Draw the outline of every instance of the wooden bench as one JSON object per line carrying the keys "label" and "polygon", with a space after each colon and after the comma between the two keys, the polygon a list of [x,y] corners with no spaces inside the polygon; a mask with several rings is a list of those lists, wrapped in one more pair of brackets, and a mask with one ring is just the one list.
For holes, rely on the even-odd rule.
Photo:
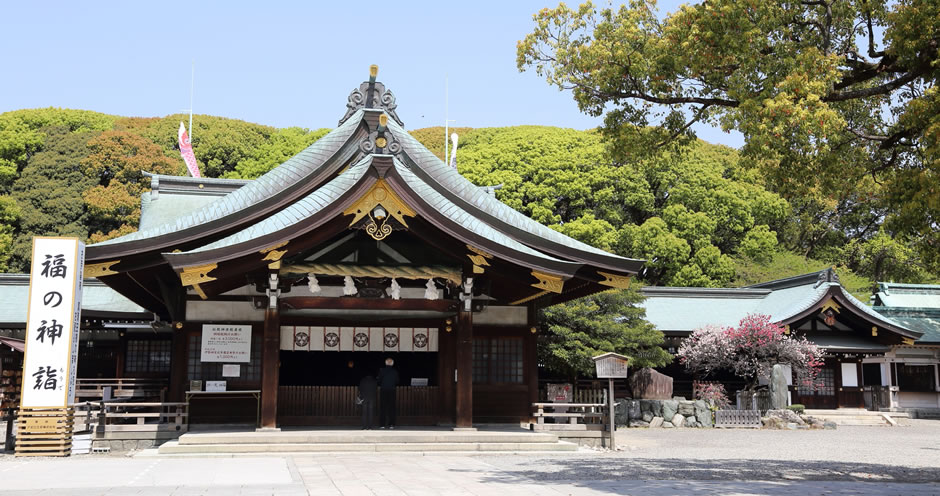
{"label": "wooden bench", "polygon": [[719,410],[715,412],[715,428],[755,428],[759,429],[762,427],[760,410]]}

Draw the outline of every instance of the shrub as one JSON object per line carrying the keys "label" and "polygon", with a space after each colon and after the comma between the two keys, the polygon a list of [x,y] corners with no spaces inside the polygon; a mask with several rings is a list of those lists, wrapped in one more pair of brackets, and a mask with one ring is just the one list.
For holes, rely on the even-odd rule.
{"label": "shrub", "polygon": [[803,414],[805,410],[805,406],[801,404],[793,404],[787,407],[787,408],[792,411],[793,411],[798,414],[802,415]]}
{"label": "shrub", "polygon": [[693,383],[694,398],[698,400],[702,400],[706,402],[712,410],[728,409],[731,404],[725,389],[721,383],[713,382],[701,382],[697,381]]}

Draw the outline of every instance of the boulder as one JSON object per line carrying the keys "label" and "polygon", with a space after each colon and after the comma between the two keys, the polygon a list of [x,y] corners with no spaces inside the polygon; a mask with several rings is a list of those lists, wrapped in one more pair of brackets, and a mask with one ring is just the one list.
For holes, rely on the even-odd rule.
{"label": "boulder", "polygon": [[787,422],[783,419],[779,417],[764,417],[760,420],[762,420],[763,428],[770,429],[782,429],[786,427]]}
{"label": "boulder", "polygon": [[671,423],[676,427],[682,427],[684,423],[685,419],[681,414],[676,413],[671,420]]}
{"label": "boulder", "polygon": [[773,409],[785,409],[788,405],[788,387],[786,374],[787,370],[782,364],[777,364],[773,366],[769,387],[770,389],[771,404]]}
{"label": "boulder", "polygon": [[775,417],[783,419],[786,422],[794,423],[798,425],[804,425],[805,421],[797,414],[794,411],[786,409],[779,409],[775,410],[768,410],[766,415],[769,417]]}
{"label": "boulder", "polygon": [[663,400],[651,400],[651,412],[655,418],[657,416],[664,417],[663,410]]}
{"label": "boulder", "polygon": [[664,422],[662,425],[663,428],[674,428],[675,426],[670,422]]}
{"label": "boulder", "polygon": [[697,422],[701,424],[704,427],[711,427],[712,423],[712,413],[705,402],[701,400],[695,401],[695,415]]}
{"label": "boulder", "polygon": [[641,412],[644,413],[648,413],[646,412],[652,413],[652,400],[645,399],[641,399],[639,400]]}
{"label": "boulder", "polygon": [[835,422],[829,421],[825,421],[823,425],[824,425],[824,429],[829,430],[834,430],[837,428],[837,424]]}
{"label": "boulder", "polygon": [[684,425],[688,427],[696,427],[696,420],[695,416],[691,415],[685,417]]}
{"label": "boulder", "polygon": [[621,402],[626,404],[627,415],[630,420],[633,420],[642,418],[640,403],[638,400],[623,400],[622,398]]}
{"label": "boulder", "polygon": [[649,427],[650,423],[645,421],[639,420],[631,420],[630,423],[630,427]]}
{"label": "boulder", "polygon": [[650,422],[654,417],[652,413],[650,412],[644,412],[642,416],[642,420],[646,422]]}
{"label": "boulder", "polygon": [[677,414],[678,410],[678,401],[674,400],[663,400],[663,418],[670,419]]}
{"label": "boulder", "polygon": [[692,401],[683,400],[678,402],[678,408],[677,412],[685,416],[689,416],[694,414],[694,402]]}
{"label": "boulder", "polygon": [[[617,425],[626,426],[629,424],[628,409],[627,405],[625,400],[620,400],[614,405],[615,423]],[[606,408],[603,409],[606,411]]]}
{"label": "boulder", "polygon": [[650,428],[656,428],[663,427],[664,425],[664,419],[661,417],[653,417],[649,425]]}

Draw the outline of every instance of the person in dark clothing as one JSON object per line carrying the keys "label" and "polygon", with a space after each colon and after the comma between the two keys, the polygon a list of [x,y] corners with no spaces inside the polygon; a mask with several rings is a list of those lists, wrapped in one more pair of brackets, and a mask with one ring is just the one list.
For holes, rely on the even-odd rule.
{"label": "person in dark clothing", "polygon": [[396,418],[396,388],[399,383],[399,376],[398,372],[394,367],[394,360],[388,357],[385,362],[386,366],[379,371],[378,378],[378,385],[380,388],[380,411],[379,420],[381,428],[385,428],[394,429]]}
{"label": "person in dark clothing", "polygon": [[377,389],[377,381],[375,377],[370,374],[363,377],[359,384],[359,397],[362,401],[361,405],[362,409],[362,429],[372,429],[374,425],[374,414]]}

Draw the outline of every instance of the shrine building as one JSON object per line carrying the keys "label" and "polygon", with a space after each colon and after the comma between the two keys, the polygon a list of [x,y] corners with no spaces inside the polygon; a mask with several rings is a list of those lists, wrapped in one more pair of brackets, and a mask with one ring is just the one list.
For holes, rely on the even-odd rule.
{"label": "shrine building", "polygon": [[[143,194],[140,231],[86,247],[86,273],[158,319],[127,354],[158,350],[167,357],[168,401],[182,401],[186,391],[213,381],[225,381],[227,390],[260,390],[260,426],[358,424],[355,389],[363,375],[375,374],[388,356],[393,358],[403,380],[397,394],[400,423],[468,427],[476,422],[514,422],[530,417],[530,404],[537,401],[536,314],[542,308],[612,288],[626,288],[643,261],[623,258],[576,241],[529,218],[495,199],[491,190],[474,185],[409,135],[397,114],[395,96],[375,79],[375,67],[369,80],[352,91],[337,128],[300,153],[254,181],[244,181],[152,175],[152,190]],[[254,403],[191,406],[192,423],[255,419]]]}
{"label": "shrine building", "polygon": [[[916,415],[940,415],[940,324],[940,286],[880,283],[881,289],[873,298],[874,307],[870,307],[852,295],[841,283],[832,268],[826,270],[738,288],[644,287],[646,318],[665,334],[668,351],[675,353],[682,341],[696,329],[708,325],[736,327],[741,319],[750,314],[765,314],[792,336],[802,336],[825,350],[824,363],[819,372],[816,386],[790,382],[791,403],[802,404],[811,409],[864,408],[871,410],[909,411]],[[692,379],[677,360],[662,371],[676,378],[677,393],[691,395]],[[722,377],[721,382],[732,383],[734,378]]]}

